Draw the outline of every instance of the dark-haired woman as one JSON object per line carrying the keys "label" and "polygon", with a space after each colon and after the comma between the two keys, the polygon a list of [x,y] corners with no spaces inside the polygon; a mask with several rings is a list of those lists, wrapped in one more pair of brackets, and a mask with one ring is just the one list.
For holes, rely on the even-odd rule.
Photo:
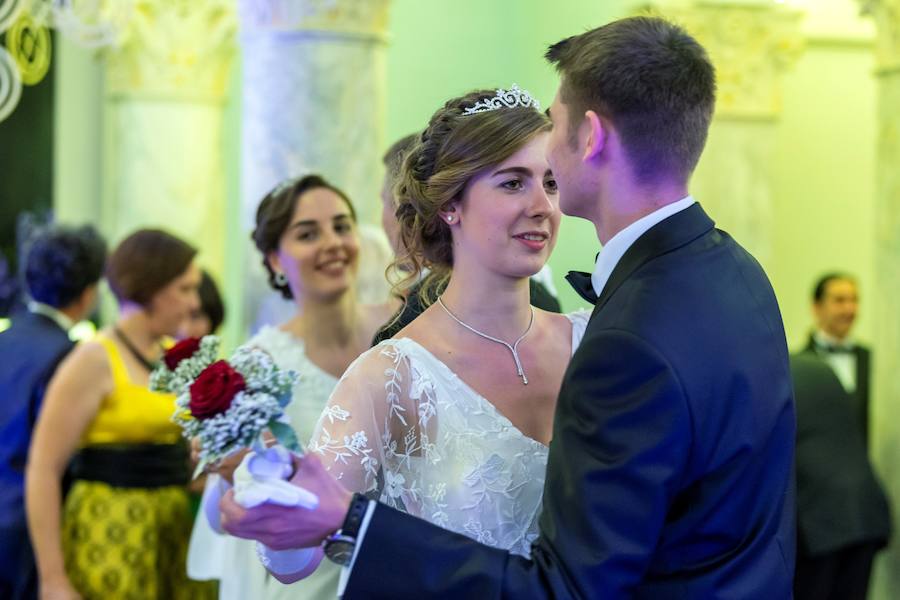
{"label": "dark-haired woman", "polygon": [[[195,598],[201,588],[187,580],[185,565],[187,538],[191,519],[186,484],[189,478],[188,457],[177,427],[170,420],[175,398],[148,390],[149,373],[161,356],[163,339],[174,335],[191,311],[197,309],[200,272],[194,263],[195,249],[180,239],[160,230],[139,230],[122,241],[107,260],[106,277],[120,307],[115,325],[101,331],[94,340],[80,344],[64,361],[50,383],[29,454],[26,485],[28,520],[38,565],[41,598]],[[73,486],[61,507],[60,483],[72,456]]]}
{"label": "dark-haired woman", "polygon": [[199,302],[198,308],[192,311],[179,330],[178,338],[183,339],[191,337],[201,338],[207,335],[216,335],[225,318],[225,307],[220,293],[214,279],[207,271],[203,270],[201,274],[201,281],[198,288]]}
{"label": "dark-haired woman", "polygon": [[[281,367],[301,373],[287,412],[298,437],[304,442],[310,439],[314,426],[339,378],[353,360],[369,348],[373,333],[389,318],[394,306],[364,306],[358,302],[356,288],[360,245],[355,211],[348,197],[339,189],[316,174],[285,181],[266,196],[258,208],[253,239],[269,276],[271,286],[296,304],[296,314],[280,325],[265,327],[246,343],[267,350]],[[219,600],[244,599],[302,598],[312,600],[336,598],[338,570],[334,565],[326,566],[296,586],[286,587],[269,577],[257,558],[254,543],[246,540],[210,535],[208,524],[198,519],[191,542],[190,571],[200,577],[219,578]],[[211,475],[203,503],[214,528],[218,509],[218,497],[226,485]]]}

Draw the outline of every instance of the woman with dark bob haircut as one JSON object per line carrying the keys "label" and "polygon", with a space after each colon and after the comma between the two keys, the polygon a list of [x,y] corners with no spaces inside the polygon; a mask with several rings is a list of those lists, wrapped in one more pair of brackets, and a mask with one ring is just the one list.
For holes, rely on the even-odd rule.
{"label": "woman with dark bob haircut", "polygon": [[[281,325],[263,327],[247,344],[262,348],[271,354],[280,367],[301,373],[286,411],[300,440],[309,441],[316,422],[340,376],[354,359],[370,347],[371,336],[391,315],[393,307],[384,305],[372,306],[359,304],[356,293],[359,247],[356,212],[346,194],[319,175],[312,174],[282,182],[262,199],[256,215],[256,227],[252,235],[271,286],[296,304],[296,313]],[[312,600],[335,599],[339,570],[331,564],[297,586],[285,587],[268,576],[257,558],[253,541],[209,535],[209,522],[197,520],[190,556],[202,557],[207,564],[191,563],[191,572],[203,572],[220,580],[220,597],[241,597],[268,600],[278,597],[302,598]],[[218,498],[227,488],[227,480],[241,456],[228,460],[219,471],[223,478],[209,477],[204,502],[204,513],[218,515]],[[225,556],[224,562],[208,564],[213,556]],[[222,544],[221,553],[212,551],[213,544]]]}
{"label": "woman with dark bob haircut", "polygon": [[[163,353],[162,340],[175,334],[190,312],[197,308],[200,271],[194,263],[196,249],[165,231],[145,229],[126,237],[107,259],[106,277],[120,308],[114,325],[102,330],[94,340],[80,344],[64,361],[50,382],[29,455],[26,483],[28,522],[37,560],[42,598],[196,598],[202,584],[188,581],[184,564],[191,517],[186,486],[189,479],[188,458],[178,427],[169,420],[174,408],[174,397],[148,390],[149,374]],[[61,479],[71,459],[74,484],[62,504]]]}

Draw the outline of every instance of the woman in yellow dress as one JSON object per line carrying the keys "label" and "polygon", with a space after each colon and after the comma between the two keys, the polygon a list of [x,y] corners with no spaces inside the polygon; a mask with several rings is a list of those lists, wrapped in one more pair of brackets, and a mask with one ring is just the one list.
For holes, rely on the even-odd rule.
{"label": "woman in yellow dress", "polygon": [[[126,238],[109,257],[106,272],[108,282],[119,303],[119,316],[113,326],[100,332],[94,340],[80,344],[64,361],[50,383],[30,451],[26,483],[26,498],[29,526],[38,565],[41,598],[48,599],[102,598],[131,599],[173,599],[206,596],[210,587],[187,580],[185,554],[192,522],[186,485],[189,477],[188,455],[179,430],[170,420],[175,397],[148,390],[149,373],[162,354],[162,341],[173,334],[199,304],[197,289],[202,275],[194,263],[195,249],[180,239],[158,230],[141,230]],[[73,484],[63,502],[63,479],[69,462]]]}

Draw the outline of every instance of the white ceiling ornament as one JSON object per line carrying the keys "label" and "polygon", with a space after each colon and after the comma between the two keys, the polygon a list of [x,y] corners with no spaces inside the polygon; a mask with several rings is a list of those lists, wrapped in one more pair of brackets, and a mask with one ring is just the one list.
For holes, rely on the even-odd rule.
{"label": "white ceiling ornament", "polygon": [[53,26],[72,41],[84,47],[95,48],[117,45],[125,33],[135,9],[135,0],[52,0]]}

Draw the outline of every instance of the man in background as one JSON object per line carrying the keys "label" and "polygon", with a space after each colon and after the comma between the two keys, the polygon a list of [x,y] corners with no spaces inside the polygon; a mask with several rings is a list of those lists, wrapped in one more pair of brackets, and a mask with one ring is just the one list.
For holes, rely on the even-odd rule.
{"label": "man in background", "polygon": [[886,496],[873,470],[857,417],[855,404],[831,368],[814,352],[804,351],[791,357],[791,373],[794,386],[797,420],[796,462],[798,545],[794,595],[795,600],[862,600],[866,598],[872,565],[877,552],[887,544],[890,536],[890,515]]}
{"label": "man in background", "polygon": [[849,274],[833,272],[823,275],[815,284],[812,296],[812,309],[816,326],[810,337],[805,351],[818,355],[834,372],[843,387],[853,400],[855,416],[859,423],[864,441],[868,444],[869,418],[869,388],[871,364],[871,353],[869,348],[858,343],[852,336],[852,330],[858,312],[859,298],[856,280]]}
{"label": "man in background", "polygon": [[25,467],[33,428],[38,416],[46,387],[57,366],[74,345],[67,334],[74,324],[84,319],[93,311],[97,296],[97,286],[103,271],[106,254],[106,243],[92,226],[78,228],[53,227],[38,233],[27,249],[23,264],[25,290],[29,297],[28,309],[13,316],[10,328],[0,334],[0,473],[0,598],[11,599],[36,598],[37,591],[35,565],[28,537],[23,496]]}

